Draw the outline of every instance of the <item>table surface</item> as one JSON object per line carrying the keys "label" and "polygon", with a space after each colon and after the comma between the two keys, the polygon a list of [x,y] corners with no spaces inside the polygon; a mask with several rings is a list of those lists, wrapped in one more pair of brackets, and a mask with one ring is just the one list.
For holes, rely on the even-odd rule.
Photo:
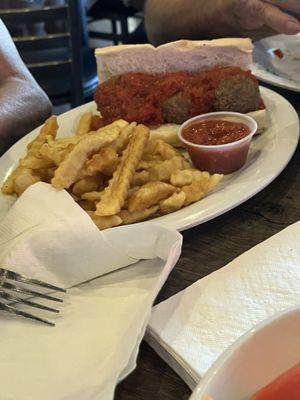
{"label": "table surface", "polygon": [[[300,145],[290,163],[277,179],[261,192],[251,199],[233,210],[211,221],[182,233],[184,237],[181,257],[159,295],[157,303],[184,289],[203,277],[225,265],[244,252],[300,219],[300,166]],[[119,384],[116,391],[115,400],[185,400],[189,398],[191,392],[181,379],[144,341],[141,346],[136,369],[132,374]],[[288,99],[300,115],[300,94],[280,90],[276,88],[271,88]]]}

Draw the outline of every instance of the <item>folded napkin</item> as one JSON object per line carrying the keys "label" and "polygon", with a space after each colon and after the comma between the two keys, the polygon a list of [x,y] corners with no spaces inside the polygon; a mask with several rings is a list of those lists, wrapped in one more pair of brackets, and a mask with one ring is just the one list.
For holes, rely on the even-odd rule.
{"label": "folded napkin", "polygon": [[0,224],[0,265],[56,285],[70,287],[94,278],[98,278],[68,290],[54,328],[1,313],[0,358],[0,373],[1,400],[77,400],[112,399],[116,384],[134,368],[139,344],[150,316],[152,303],[178,258],[181,250],[181,234],[147,222],[100,232],[89,217],[65,191],[57,191],[47,184],[37,183],[29,188],[15,203]]}
{"label": "folded napkin", "polygon": [[258,323],[277,312],[295,305],[300,304],[300,221],[243,254],[223,268],[200,280],[185,290],[154,307],[151,319],[146,336],[146,340],[185,381],[193,389],[203,375],[224,350],[243,334]]}

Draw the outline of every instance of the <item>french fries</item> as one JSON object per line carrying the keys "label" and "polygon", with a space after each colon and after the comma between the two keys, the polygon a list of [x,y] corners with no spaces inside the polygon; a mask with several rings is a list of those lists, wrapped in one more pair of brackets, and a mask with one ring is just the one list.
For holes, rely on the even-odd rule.
{"label": "french fries", "polygon": [[163,160],[168,160],[173,158],[174,157],[180,156],[180,152],[169,144],[160,139],[158,139],[155,141],[155,145],[154,149],[153,154],[157,154],[160,155]]}
{"label": "french fries", "polygon": [[[20,161],[18,166],[8,178],[7,178],[2,187],[2,193],[7,194],[11,194],[15,193],[19,195],[24,191],[31,185],[41,180],[38,175],[34,173],[31,167],[30,161],[36,162],[36,160],[42,158],[39,151],[46,141],[48,136],[55,138],[57,133],[58,127],[57,120],[56,116],[51,116],[45,123],[41,129],[39,134],[32,142],[28,144],[27,149],[27,154]],[[21,165],[25,163],[26,165]]]}
{"label": "french fries", "polygon": [[19,196],[30,186],[35,183],[41,180],[38,176],[34,174],[33,170],[24,167],[20,167],[18,168],[18,172],[16,175],[14,179],[13,185],[15,193]]}
{"label": "french fries", "polygon": [[100,230],[102,230],[114,227],[122,224],[122,220],[119,215],[107,216],[99,216],[94,213],[89,213],[89,214],[93,221]]}
{"label": "french fries", "polygon": [[171,184],[175,185],[176,186],[181,187],[192,184],[193,181],[198,181],[202,179],[203,175],[204,174],[200,171],[195,169],[186,169],[182,170],[179,170],[172,172],[170,179]]}
{"label": "french fries", "polygon": [[59,166],[55,173],[54,177],[51,182],[54,187],[58,189],[69,188],[71,184],[75,182],[78,174],[85,163],[88,159],[90,155],[98,151],[105,146],[113,142],[119,135],[120,131],[116,126],[114,130],[101,131],[93,136],[87,137],[80,141],[66,157]]}
{"label": "french fries", "polygon": [[149,162],[149,166],[144,169],[149,170],[150,177],[148,178],[152,181],[161,181],[166,182],[170,181],[171,176],[173,171],[180,170],[187,168],[191,165],[181,156],[177,156],[160,162]]}
{"label": "french fries", "polygon": [[173,186],[164,182],[157,181],[155,182],[150,182],[144,185],[131,196],[128,201],[128,210],[131,212],[144,210],[150,207],[159,203],[159,201],[165,199],[173,194],[177,189]]}
{"label": "french fries", "polygon": [[84,200],[88,200],[94,202],[99,202],[104,193],[104,191],[90,191],[92,192],[87,192],[81,195],[81,198]]}
{"label": "french fries", "polygon": [[26,155],[19,161],[19,165],[7,178],[2,187],[2,193],[20,195],[31,185],[39,181],[50,183],[57,189],[66,189],[77,203],[82,207],[101,230],[141,221],[174,212],[199,200],[218,184],[223,175],[211,174],[195,169],[182,153],[160,139],[149,139],[149,129],[145,126],[118,120],[95,131],[92,130],[94,115],[90,113],[86,113],[81,116],[74,136],[56,139],[58,127],[56,116],[49,118],[36,138],[28,146]]}
{"label": "french fries", "polygon": [[78,127],[76,133],[76,135],[82,135],[86,134],[91,131],[91,126],[93,115],[93,113],[91,112],[87,112],[81,116]]}
{"label": "french fries", "polygon": [[77,181],[73,186],[72,191],[76,196],[80,197],[85,193],[93,191],[96,191],[101,186],[103,182],[103,178],[102,176],[98,174],[99,175],[89,176],[84,178]]}
{"label": "french fries", "polygon": [[186,199],[186,194],[184,191],[180,191],[180,192],[172,194],[171,196],[165,199],[160,201],[159,204],[160,210],[162,214],[166,214],[171,213],[178,210],[183,207],[184,204]]}
{"label": "french fries", "polygon": [[153,206],[149,208],[139,211],[135,211],[131,212],[127,210],[121,210],[118,216],[122,219],[122,223],[125,224],[130,224],[143,221],[144,220],[150,217],[151,217],[158,212],[159,208],[158,206]]}
{"label": "french fries", "polygon": [[207,171],[203,175],[203,179],[194,181],[189,185],[183,186],[182,191],[187,195],[184,202],[184,206],[186,206],[197,201],[198,201],[202,198],[220,182],[222,175],[218,174],[210,175]]}
{"label": "french fries", "polygon": [[125,201],[136,169],[139,163],[150,135],[149,129],[142,125],[138,125],[132,135],[128,145],[123,154],[122,159],[118,167],[104,192],[104,194],[101,198],[100,202],[97,204],[96,215],[101,216],[109,216],[114,215],[121,211]]}
{"label": "french fries", "polygon": [[150,178],[150,174],[148,171],[144,170],[140,172],[136,172],[134,176],[133,175],[132,185],[135,186],[141,186],[149,182]]}
{"label": "french fries", "polygon": [[86,163],[86,169],[81,174],[92,175],[96,172],[101,172],[107,176],[111,176],[116,169],[118,164],[118,155],[116,151],[113,147],[105,147],[102,149],[89,160]]}

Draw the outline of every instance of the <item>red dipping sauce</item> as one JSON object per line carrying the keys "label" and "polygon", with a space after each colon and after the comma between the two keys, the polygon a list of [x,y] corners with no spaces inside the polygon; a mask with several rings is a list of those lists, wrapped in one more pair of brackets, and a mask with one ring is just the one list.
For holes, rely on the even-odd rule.
{"label": "red dipping sauce", "polygon": [[195,167],[202,171],[207,171],[211,173],[229,174],[239,169],[245,164],[249,150],[251,140],[257,128],[256,122],[251,118],[243,114],[226,112],[219,112],[202,115],[191,119],[182,125],[179,134],[179,138],[185,145]]}
{"label": "red dipping sauce", "polygon": [[220,120],[215,119],[211,120],[205,120],[193,123],[189,125],[183,129],[182,134],[183,138],[190,142],[201,145],[220,145],[235,142],[249,135],[250,131],[249,127],[243,123],[229,121],[225,120]]}

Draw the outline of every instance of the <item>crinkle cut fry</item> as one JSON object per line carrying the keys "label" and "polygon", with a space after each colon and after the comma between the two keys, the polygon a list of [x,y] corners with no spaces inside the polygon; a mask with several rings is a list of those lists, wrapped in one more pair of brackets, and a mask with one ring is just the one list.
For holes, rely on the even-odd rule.
{"label": "crinkle cut fry", "polygon": [[177,156],[170,159],[160,162],[154,163],[156,162],[151,162],[150,161],[148,170],[150,174],[149,179],[151,181],[155,181],[157,180],[166,182],[170,180],[171,175],[173,171],[184,169],[188,168],[189,167],[189,163],[182,157],[181,156]]}
{"label": "crinkle cut fry", "polygon": [[86,134],[91,131],[91,124],[93,116],[93,113],[91,112],[87,112],[83,114],[82,114],[81,118],[80,118],[76,133],[76,135],[82,135]]}
{"label": "crinkle cut fry", "polygon": [[104,193],[104,189],[103,191],[97,191],[87,192],[83,194],[82,194],[81,198],[84,200],[87,200],[95,202],[99,202]]}
{"label": "crinkle cut fry", "polygon": [[108,177],[112,177],[112,176],[116,169],[119,162],[119,158],[117,152],[112,146],[114,143],[112,145],[104,147],[98,152],[93,155],[91,159],[87,160],[84,166],[78,174],[77,179],[81,179],[81,178],[94,175],[99,172]]}
{"label": "crinkle cut fry", "polygon": [[69,146],[63,149],[58,149],[54,146],[47,143],[46,143],[40,148],[40,153],[45,160],[50,160],[54,165],[59,166],[60,164],[66,156],[72,149],[74,147],[73,145],[69,145]]}
{"label": "crinkle cut fry", "polygon": [[100,174],[96,174],[98,175],[90,176],[86,177],[77,181],[72,187],[72,191],[76,196],[80,197],[85,193],[95,191],[103,184],[103,176]]}
{"label": "crinkle cut fry", "polygon": [[157,181],[155,182],[150,182],[146,184],[141,187],[135,192],[132,195],[128,200],[128,209],[130,212],[137,211],[141,211],[150,207],[154,205],[158,204],[158,202],[171,196],[177,189],[173,186],[164,182]]}
{"label": "crinkle cut fry", "polygon": [[160,207],[156,205],[151,207],[144,210],[131,212],[127,210],[121,210],[119,214],[117,215],[122,219],[122,223],[123,225],[130,224],[143,221],[144,220],[152,216],[158,212],[159,208]]}
{"label": "crinkle cut fry", "polygon": [[[80,172],[79,177],[91,176],[96,172],[103,172],[104,175],[111,177],[115,171],[117,167],[118,161],[118,154],[122,153],[123,149],[128,145],[129,138],[134,129],[137,124],[134,122],[122,128],[117,140],[108,147],[103,148],[101,151],[93,156],[92,159],[87,161],[85,166]],[[124,122],[123,120],[119,120],[122,126]]]}
{"label": "crinkle cut fry", "polygon": [[182,169],[184,170],[179,170],[172,172],[170,180],[170,181],[172,185],[180,187],[192,184],[193,181],[197,181],[202,180],[206,173],[200,171],[196,169]]}
{"label": "crinkle cut fry", "polygon": [[19,196],[30,186],[37,182],[38,182],[42,179],[35,175],[31,169],[23,167],[20,167],[18,173],[15,177],[14,182],[14,192]]}
{"label": "crinkle cut fry", "polygon": [[101,230],[102,230],[114,227],[122,224],[122,220],[120,216],[119,215],[105,216],[98,216],[93,212],[88,212],[88,213],[97,227]]}
{"label": "crinkle cut fry", "polygon": [[[121,130],[130,124],[126,121],[122,119],[119,119],[107,125],[101,127],[97,130],[96,131],[92,131],[88,132],[88,135],[94,135],[99,133],[103,131],[104,130],[108,130],[114,128],[118,128]],[[77,136],[76,134],[75,138]]]}
{"label": "crinkle cut fry", "polygon": [[202,185],[200,181],[195,181],[191,183],[193,184],[187,185],[182,187],[182,191],[186,194],[186,197],[184,202],[184,206],[186,206],[199,200],[204,197],[205,193],[203,189]]}
{"label": "crinkle cut fry", "polygon": [[41,158],[41,153],[37,154],[39,155],[33,156],[33,155],[23,160],[20,160],[20,166],[31,169],[36,170],[44,169],[53,167],[55,165],[52,161],[48,159],[43,157],[43,155]]}
{"label": "crinkle cut fry", "polygon": [[154,149],[154,153],[157,154],[159,154],[162,158],[164,160],[168,160],[174,157],[181,156],[181,154],[179,151],[169,144],[160,139],[156,139],[156,144]]}
{"label": "crinkle cut fry", "polygon": [[115,127],[114,129],[104,130],[94,135],[89,136],[85,138],[74,147],[73,149],[66,157],[55,172],[55,175],[51,182],[54,187],[60,189],[65,188],[69,188],[75,181],[79,172],[88,158],[90,154],[97,151],[101,148],[111,143],[118,137],[121,128]]}
{"label": "crinkle cut fry", "polygon": [[104,191],[104,195],[102,196],[101,201],[97,204],[96,215],[103,216],[115,215],[115,214],[119,213],[125,202],[134,174],[139,163],[150,135],[149,129],[143,125],[137,125],[134,130],[127,147],[123,153],[121,161],[107,187]]}
{"label": "crinkle cut fry", "polygon": [[86,163],[86,165],[82,173],[86,173],[86,175],[92,175],[96,172],[108,172],[107,170],[118,163],[118,156],[116,151],[113,147],[109,146],[111,147],[104,147],[89,160]]}
{"label": "crinkle cut fry", "polygon": [[42,127],[38,136],[30,143],[29,143],[27,147],[28,151],[27,155],[25,157],[32,155],[36,155],[42,146],[43,144],[47,142],[47,136],[50,136],[54,138],[56,137],[58,128],[57,117],[55,116],[51,116],[51,117],[47,119],[45,123]]}
{"label": "crinkle cut fry", "polygon": [[90,135],[95,136],[104,131],[108,131],[109,129],[113,129],[117,128],[121,130],[122,129],[128,125],[128,123],[124,120],[120,119],[110,124],[100,128],[96,131],[92,131],[85,134],[80,135],[76,135],[57,139],[54,142],[49,136],[47,139],[47,143],[51,148],[54,151],[61,152],[65,150],[68,152],[70,152],[66,150],[71,147],[72,149],[75,146],[84,139],[90,136]]}
{"label": "crinkle cut fry", "polygon": [[50,137],[47,137],[47,144],[51,147],[55,149],[57,151],[61,151],[69,147],[70,146],[74,146],[76,145],[86,137],[88,135],[80,135],[82,136],[77,135],[75,136],[74,136],[59,138],[53,141]]}
{"label": "crinkle cut fry", "polygon": [[149,182],[149,178],[150,176],[149,171],[143,170],[144,171],[137,172],[135,173],[132,181],[132,185],[135,186],[141,186]]}
{"label": "crinkle cut fry", "polygon": [[18,166],[8,177],[4,183],[2,187],[2,193],[7,194],[12,194],[15,192],[14,187],[14,182],[15,180],[21,172],[24,173],[24,167],[21,167],[21,162],[34,156],[38,153],[43,144],[47,142],[47,136],[51,136],[55,138],[58,130],[57,118],[56,116],[52,116],[47,119],[45,123],[42,127],[39,134],[27,147],[28,151],[26,155],[20,161]]}
{"label": "crinkle cut fry", "polygon": [[185,192],[186,196],[186,198],[184,202],[184,206],[186,206],[199,200],[202,198],[219,183],[223,176],[223,175],[218,174],[210,175],[209,173],[205,172],[204,171],[204,176],[202,180],[200,180],[192,182],[192,184],[184,186],[180,189]]}
{"label": "crinkle cut fry", "polygon": [[160,212],[162,214],[166,214],[171,213],[180,209],[183,207],[186,197],[186,196],[185,192],[181,191],[177,193],[175,192],[174,194],[167,198],[159,202]]}
{"label": "crinkle cut fry", "polygon": [[6,179],[3,184],[1,190],[3,194],[5,194],[9,195],[14,193],[14,182],[20,170],[20,166],[10,173],[10,174]]}
{"label": "crinkle cut fry", "polygon": [[128,144],[130,139],[130,136],[134,130],[137,125],[137,123],[135,122],[133,122],[128,125],[124,127],[121,131],[119,136],[115,143],[113,145],[118,154],[121,154]]}

